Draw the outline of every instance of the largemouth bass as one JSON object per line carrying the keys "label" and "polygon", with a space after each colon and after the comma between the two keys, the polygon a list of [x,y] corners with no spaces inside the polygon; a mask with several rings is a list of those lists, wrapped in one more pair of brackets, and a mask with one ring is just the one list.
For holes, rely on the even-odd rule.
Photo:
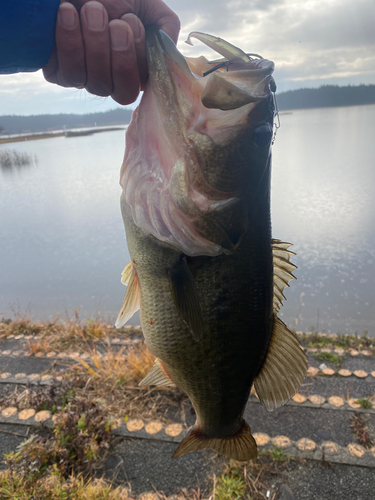
{"label": "largemouth bass", "polygon": [[191,34],[217,51],[224,58],[211,62],[204,58],[184,58],[164,32],[152,27],[147,30],[146,39],[149,70],[149,80],[140,104],[134,113],[126,135],[126,149],[120,182],[123,189],[121,204],[131,262],[124,268],[122,281],[128,287],[116,325],[120,328],[139,308],[144,338],[157,359],[153,368],[140,384],[175,385],[189,395],[198,420],[175,451],[174,458],[190,452],[208,448],[238,460],[247,460],[257,456],[257,446],[243,415],[252,384],[261,402],[271,411],[290,399],[303,381],[307,367],[306,357],[296,338],[276,315],[295,267],[290,261],[290,244],[271,239],[270,206],[271,142],[273,137],[274,101],[273,62],[248,54],[219,38],[195,32]]}

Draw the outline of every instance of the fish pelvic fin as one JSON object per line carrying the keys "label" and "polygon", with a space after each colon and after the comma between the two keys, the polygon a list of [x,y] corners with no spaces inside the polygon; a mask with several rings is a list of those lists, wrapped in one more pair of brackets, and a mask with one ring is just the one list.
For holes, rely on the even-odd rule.
{"label": "fish pelvic fin", "polygon": [[119,328],[126,324],[126,323],[140,308],[140,286],[138,276],[131,261],[124,269],[122,273],[122,278],[121,280],[123,284],[127,285],[127,287],[123,303],[115,324],[115,328]]}
{"label": "fish pelvic fin", "polygon": [[246,421],[242,419],[242,428],[236,435],[223,438],[215,438],[204,435],[196,424],[188,433],[186,437],[182,441],[176,450],[172,458],[176,459],[188,453],[194,452],[205,449],[210,449],[233,459],[240,461],[246,461],[257,457],[257,446],[255,440],[251,434],[250,428]]}
{"label": "fish pelvic fin", "polygon": [[290,256],[296,254],[288,249],[293,244],[280,241],[282,240],[273,239],[272,242],[273,266],[274,270],[274,279],[273,308],[275,313],[277,313],[282,305],[282,301],[286,299],[283,293],[284,288],[289,286],[289,281],[296,278],[292,273],[297,267],[290,260]]}
{"label": "fish pelvic fin", "polygon": [[272,411],[278,407],[286,403],[296,392],[302,383],[306,375],[307,369],[307,357],[300,345],[298,340],[295,336],[275,314],[272,336],[268,349],[267,356],[260,372],[254,381],[254,385],[257,395],[268,411]]}
{"label": "fish pelvic fin", "polygon": [[175,385],[166,372],[159,358],[156,358],[153,366],[151,369],[138,385],[140,386],[149,385],[160,385],[172,387],[176,387]]}

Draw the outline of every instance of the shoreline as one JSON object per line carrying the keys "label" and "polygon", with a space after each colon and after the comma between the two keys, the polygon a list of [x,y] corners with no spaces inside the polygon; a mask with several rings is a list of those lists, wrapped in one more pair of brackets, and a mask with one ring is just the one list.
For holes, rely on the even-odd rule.
{"label": "shoreline", "polygon": [[4,138],[0,137],[0,144],[5,144],[9,143],[29,141],[32,140],[47,139],[65,136],[66,138],[74,137],[92,135],[97,133],[124,130],[126,131],[127,125],[123,126],[120,126],[104,128],[83,129],[70,129],[65,131],[49,132],[40,132],[15,136],[8,137]]}

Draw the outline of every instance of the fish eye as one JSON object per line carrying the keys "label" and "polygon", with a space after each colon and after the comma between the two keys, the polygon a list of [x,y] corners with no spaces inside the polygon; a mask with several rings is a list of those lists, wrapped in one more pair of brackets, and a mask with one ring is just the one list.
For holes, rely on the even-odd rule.
{"label": "fish eye", "polygon": [[260,147],[264,147],[269,145],[271,141],[273,133],[273,131],[269,124],[262,124],[255,129],[253,133],[253,139],[256,145]]}

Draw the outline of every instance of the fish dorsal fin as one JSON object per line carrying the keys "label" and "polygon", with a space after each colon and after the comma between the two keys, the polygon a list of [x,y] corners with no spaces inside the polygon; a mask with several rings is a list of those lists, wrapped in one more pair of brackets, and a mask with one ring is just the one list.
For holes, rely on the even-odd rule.
{"label": "fish dorsal fin", "polygon": [[179,313],[187,325],[195,341],[199,341],[202,337],[204,328],[200,304],[195,282],[187,263],[185,257],[183,257],[178,264],[169,270],[168,273],[172,298]]}
{"label": "fish dorsal fin", "polygon": [[261,402],[266,406],[267,410],[271,411],[284,404],[294,395],[304,380],[307,370],[307,358],[298,341],[294,335],[279,318],[275,315],[272,336],[268,349],[268,353],[261,370],[254,382],[254,386],[257,394]]}
{"label": "fish dorsal fin", "polygon": [[246,461],[257,457],[257,446],[255,440],[251,434],[249,425],[242,419],[242,428],[236,435],[222,438],[217,438],[204,435],[196,424],[188,433],[186,437],[182,440],[172,458],[175,459],[189,453],[204,449],[211,449],[221,454],[236,460],[242,461]]}
{"label": "fish dorsal fin", "polygon": [[139,280],[136,272],[131,262],[123,269],[122,275],[121,282],[127,286],[127,287],[123,303],[115,324],[115,328],[119,328],[126,324],[126,323],[140,308],[140,289]]}
{"label": "fish dorsal fin", "polygon": [[149,385],[162,385],[164,386],[175,387],[175,385],[169,377],[166,372],[159,358],[156,358],[153,366],[144,378],[138,385],[140,386]]}
{"label": "fish dorsal fin", "polygon": [[272,242],[273,266],[274,270],[274,293],[273,308],[275,313],[277,313],[282,305],[282,301],[286,299],[283,293],[284,288],[289,286],[289,280],[296,279],[292,272],[298,267],[290,262],[290,256],[296,254],[288,249],[293,244],[282,242],[274,238]]}

